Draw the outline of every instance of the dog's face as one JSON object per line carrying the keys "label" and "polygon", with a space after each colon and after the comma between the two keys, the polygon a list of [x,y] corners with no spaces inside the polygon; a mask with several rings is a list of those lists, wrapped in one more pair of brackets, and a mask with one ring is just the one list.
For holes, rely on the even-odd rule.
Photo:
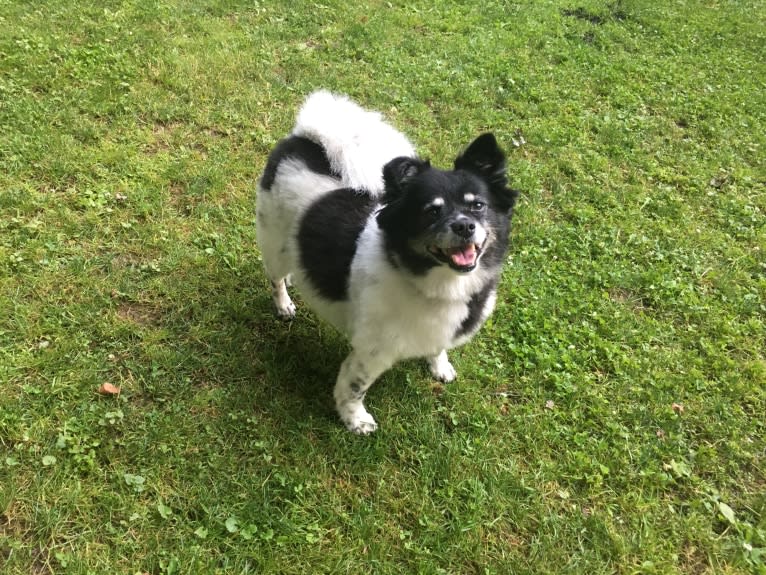
{"label": "dog's face", "polygon": [[447,265],[457,272],[470,272],[476,267],[485,247],[494,235],[493,222],[488,221],[494,215],[488,207],[491,200],[486,184],[479,178],[467,172],[447,172],[430,168],[416,175],[409,183],[407,192],[402,199],[403,203],[400,222],[407,235],[407,244],[416,253],[425,258],[432,258],[434,263]]}
{"label": "dog's face", "polygon": [[402,264],[415,273],[422,274],[436,266],[447,266],[459,274],[469,273],[481,265],[499,265],[506,250],[510,219],[517,194],[506,186],[505,157],[492,134],[484,134],[475,140],[455,161],[455,170],[445,171],[434,168],[427,162],[411,158],[396,158],[383,168],[386,192],[383,198],[384,206],[378,214],[378,223],[386,235],[387,247],[396,264]]}

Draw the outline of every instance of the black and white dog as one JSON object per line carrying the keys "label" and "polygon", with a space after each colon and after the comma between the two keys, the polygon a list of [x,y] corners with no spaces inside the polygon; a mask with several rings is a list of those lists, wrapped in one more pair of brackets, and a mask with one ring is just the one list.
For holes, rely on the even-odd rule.
{"label": "black and white dog", "polygon": [[480,135],[454,162],[454,170],[441,170],[418,158],[410,142],[375,113],[365,110],[346,98],[322,91],[311,94],[301,109],[293,133],[279,143],[271,153],[261,179],[257,199],[257,238],[279,317],[292,318],[296,311],[286,289],[292,282],[315,311],[350,337],[352,352],[341,365],[334,391],[337,413],[350,431],[367,435],[378,426],[363,404],[365,394],[376,378],[400,359],[426,357],[433,377],[448,383],[457,376],[445,351],[468,341],[491,313],[508,244],[511,217],[518,192],[507,187],[505,156],[492,134]]}

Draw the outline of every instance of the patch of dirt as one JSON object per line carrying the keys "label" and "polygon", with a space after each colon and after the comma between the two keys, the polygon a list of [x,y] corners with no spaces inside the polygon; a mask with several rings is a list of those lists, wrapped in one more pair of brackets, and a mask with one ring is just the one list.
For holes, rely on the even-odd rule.
{"label": "patch of dirt", "polygon": [[173,146],[172,142],[176,138],[176,133],[185,125],[181,122],[177,121],[169,121],[155,120],[152,124],[152,133],[154,140],[143,149],[147,155],[154,155],[172,150]]}
{"label": "patch of dirt", "polygon": [[609,290],[609,296],[611,300],[626,306],[639,313],[648,311],[650,308],[646,304],[642,297],[631,291],[623,288],[616,287]]}
{"label": "patch of dirt", "polygon": [[117,312],[117,316],[122,319],[139,325],[146,326],[156,325],[160,322],[161,315],[160,311],[151,305],[135,302],[122,302],[118,305]]}
{"label": "patch of dirt", "polygon": [[188,192],[188,185],[173,181],[171,184],[169,190],[169,203],[181,216],[190,216],[199,202],[199,198]]}
{"label": "patch of dirt", "polygon": [[575,9],[562,9],[561,13],[565,16],[570,17],[589,22],[595,25],[600,25],[604,23],[605,19],[604,17],[593,12],[589,11],[582,7],[579,7]]}
{"label": "patch of dirt", "polygon": [[51,563],[52,559],[51,555],[51,551],[47,548],[41,545],[33,552],[32,563],[30,567],[30,571],[31,575],[46,575],[54,573]]}
{"label": "patch of dirt", "polygon": [[[22,543],[26,548],[30,549],[33,545],[30,534],[30,526],[26,520],[22,518],[17,518],[13,516],[12,508],[1,514],[0,515],[0,537]],[[49,558],[50,552],[44,546],[38,546],[32,550],[30,554],[32,561],[30,568],[31,575],[39,575],[52,573],[49,563]],[[13,549],[0,543],[0,564],[9,558]]]}
{"label": "patch of dirt", "polygon": [[585,21],[597,26],[605,23],[610,20],[621,21],[627,20],[629,16],[627,12],[623,7],[619,1],[608,4],[605,8],[607,12],[603,14],[595,12],[582,7],[578,7],[573,9],[562,9],[561,14],[565,16],[575,18],[579,20]]}
{"label": "patch of dirt", "polygon": [[687,541],[683,547],[679,557],[679,565],[681,572],[691,575],[705,575],[712,572],[708,560],[707,555],[704,550],[692,542]]}
{"label": "patch of dirt", "polygon": [[110,265],[112,270],[129,269],[140,266],[141,259],[139,256],[128,252],[123,252],[110,259]]}

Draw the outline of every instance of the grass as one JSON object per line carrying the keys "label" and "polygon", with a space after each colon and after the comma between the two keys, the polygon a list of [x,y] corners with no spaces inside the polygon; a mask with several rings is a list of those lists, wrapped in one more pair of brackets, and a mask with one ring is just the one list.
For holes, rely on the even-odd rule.
{"label": "grass", "polygon": [[[280,2],[226,0],[35,3],[0,0],[0,480],[0,558],[4,573],[508,573],[661,574],[766,573],[766,132],[765,3],[557,0],[543,3],[479,2]],[[510,179],[523,191],[496,314],[475,339],[452,355],[461,379],[445,387],[435,386],[420,362],[404,363],[387,373],[368,395],[368,406],[382,427],[372,438],[347,434],[332,412],[331,386],[348,344],[304,308],[289,326],[274,320],[255,241],[254,186],[270,147],[289,130],[302,97],[318,86],[349,94],[366,106],[383,111],[435,163],[445,165],[479,131],[492,129],[510,151]],[[105,381],[121,387],[119,397],[96,393]]]}

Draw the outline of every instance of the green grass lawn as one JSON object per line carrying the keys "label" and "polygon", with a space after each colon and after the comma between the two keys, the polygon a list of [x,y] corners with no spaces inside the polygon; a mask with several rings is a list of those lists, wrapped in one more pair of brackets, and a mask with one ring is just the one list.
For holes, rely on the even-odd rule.
{"label": "green grass lawn", "polygon": [[[0,0],[0,571],[4,574],[410,573],[437,574],[765,574],[766,564],[766,7],[763,0],[655,2],[651,0],[512,2],[198,0],[29,2]],[[321,87],[348,94],[365,106],[381,111],[438,165],[447,165],[473,136],[491,129],[509,151],[510,181],[522,191],[496,313],[471,343],[452,353],[459,381],[437,387],[420,361],[401,364],[384,375],[368,395],[367,405],[382,427],[373,437],[355,437],[335,418],[331,389],[348,343],[303,307],[290,325],[275,320],[255,240],[255,186],[270,147],[291,128],[297,106],[310,91]],[[120,387],[119,397],[97,393],[105,381]]]}

